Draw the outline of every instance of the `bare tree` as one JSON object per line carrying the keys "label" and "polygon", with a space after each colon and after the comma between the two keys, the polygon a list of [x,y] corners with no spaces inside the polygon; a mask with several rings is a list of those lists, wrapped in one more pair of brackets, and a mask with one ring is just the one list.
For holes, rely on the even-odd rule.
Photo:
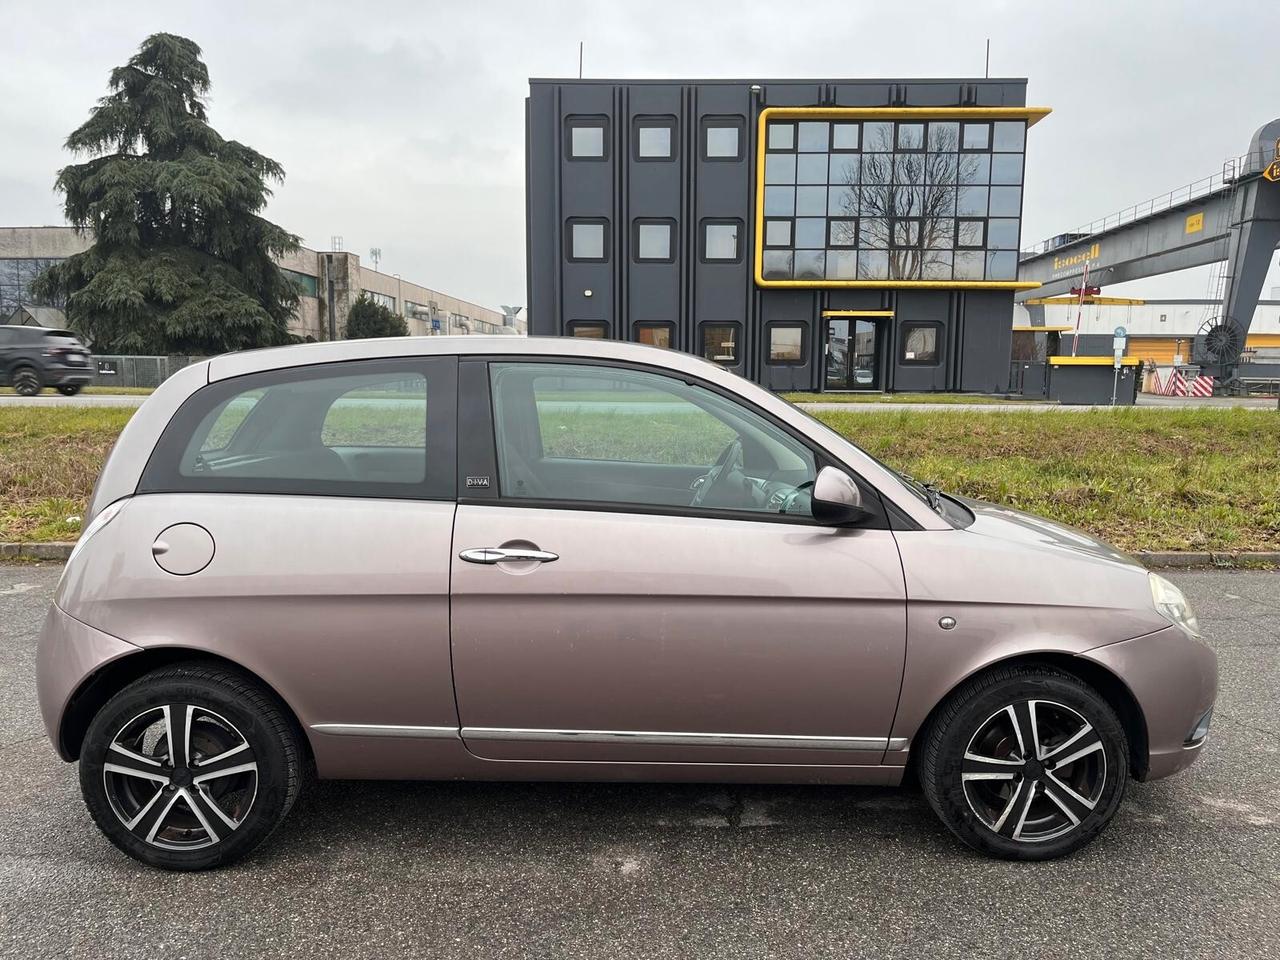
{"label": "bare tree", "polygon": [[852,167],[844,172],[841,185],[847,188],[842,203],[844,216],[859,219],[856,239],[852,227],[839,224],[833,229],[833,242],[864,250],[886,250],[889,279],[918,279],[946,267],[955,238],[955,215],[959,186],[974,180],[978,165],[977,157],[958,153],[958,135],[953,127],[933,127],[926,150],[894,153],[892,126],[877,128],[874,143],[863,142],[860,177]]}

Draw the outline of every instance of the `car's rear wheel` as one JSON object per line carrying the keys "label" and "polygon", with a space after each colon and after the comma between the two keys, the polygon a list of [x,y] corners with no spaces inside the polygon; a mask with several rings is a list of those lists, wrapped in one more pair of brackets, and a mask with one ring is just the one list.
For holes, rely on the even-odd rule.
{"label": "car's rear wheel", "polygon": [[125,687],[97,713],[87,732],[80,759],[80,781],[86,805],[98,826],[120,850],[149,865],[174,870],[200,870],[233,862],[255,848],[281,823],[298,796],[304,763],[295,726],[271,695],[245,676],[213,665],[186,664],[162,668]]}
{"label": "car's rear wheel", "polygon": [[65,385],[60,385],[56,388],[59,393],[65,396],[73,396],[79,393],[82,387],[80,384],[63,384]]}
{"label": "car's rear wheel", "polygon": [[1030,666],[997,669],[974,680],[955,692],[941,708],[923,739],[919,761],[921,783],[931,806],[951,831],[980,852],[1007,859],[1046,860],[1072,853],[1090,842],[1105,828],[1121,802],[1128,778],[1129,748],[1123,727],[1108,702],[1079,678],[1049,667]]}
{"label": "car's rear wheel", "polygon": [[23,396],[36,396],[42,388],[42,383],[39,373],[34,367],[24,366],[15,371],[13,375],[12,385],[16,393]]}

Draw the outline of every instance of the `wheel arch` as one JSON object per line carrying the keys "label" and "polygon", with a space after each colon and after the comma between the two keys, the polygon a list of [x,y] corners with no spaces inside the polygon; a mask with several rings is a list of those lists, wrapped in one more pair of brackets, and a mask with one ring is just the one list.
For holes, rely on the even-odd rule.
{"label": "wheel arch", "polygon": [[[984,674],[1000,668],[1049,666],[1070,674],[1095,689],[1115,711],[1124,729],[1129,745],[1131,775],[1140,781],[1145,779],[1149,768],[1149,743],[1146,719],[1136,697],[1120,677],[1105,667],[1082,656],[1061,652],[1045,651],[1016,655],[984,664],[955,683],[935,704],[917,730],[913,742],[919,742],[932,725],[937,714],[959,689]],[[908,762],[913,774],[916,766],[914,749]]]}
{"label": "wheel arch", "polygon": [[94,717],[106,702],[127,685],[156,669],[185,662],[210,664],[238,673],[251,680],[268,693],[293,724],[299,742],[303,744],[309,761],[314,762],[310,740],[294,709],[275,687],[258,674],[239,663],[226,657],[196,649],[179,647],[143,648],[135,653],[110,661],[82,681],[68,701],[59,725],[57,746],[60,754],[68,761],[78,761],[85,735]]}

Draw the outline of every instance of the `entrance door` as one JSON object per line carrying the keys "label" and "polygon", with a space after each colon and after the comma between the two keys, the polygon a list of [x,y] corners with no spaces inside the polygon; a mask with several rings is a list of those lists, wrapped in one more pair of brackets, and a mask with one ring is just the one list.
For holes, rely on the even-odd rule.
{"label": "entrance door", "polygon": [[843,317],[828,319],[826,333],[824,390],[879,390],[879,372],[876,325],[872,319]]}

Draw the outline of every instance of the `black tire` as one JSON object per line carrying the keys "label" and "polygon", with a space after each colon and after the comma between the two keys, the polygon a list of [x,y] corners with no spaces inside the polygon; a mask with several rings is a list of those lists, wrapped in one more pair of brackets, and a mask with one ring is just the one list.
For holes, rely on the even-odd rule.
{"label": "black tire", "polygon": [[23,396],[35,396],[39,394],[43,386],[42,379],[38,370],[31,366],[24,366],[12,371],[12,384],[16,394]]}
{"label": "black tire", "polygon": [[[1092,841],[1109,823],[1122,800],[1129,776],[1129,747],[1123,726],[1106,700],[1081,679],[1045,665],[997,668],[965,684],[944,703],[922,738],[919,759],[920,778],[927,800],[945,825],[966,844],[989,856],[1012,860],[1047,860],[1071,854]],[[1038,730],[1036,752],[1020,747],[1025,729]]]}
{"label": "black tire", "polygon": [[57,386],[57,391],[64,396],[73,396],[79,393],[83,386],[79,384],[65,384]]}
{"label": "black tire", "polygon": [[[215,664],[187,663],[157,669],[124,688],[102,707],[89,726],[82,748],[79,769],[82,792],[90,815],[110,841],[126,854],[151,866],[174,870],[201,870],[230,864],[259,846],[283,821],[299,795],[305,772],[299,732],[276,698],[249,677]],[[170,720],[181,730],[189,721],[189,752],[180,746],[176,756],[167,743]],[[111,746],[120,739],[137,750],[133,757]],[[137,815],[142,821],[132,830],[122,817]],[[233,754],[217,764],[214,754]],[[142,774],[120,772],[121,764]],[[242,770],[256,763],[256,772]],[[211,751],[202,757],[201,744]]]}

